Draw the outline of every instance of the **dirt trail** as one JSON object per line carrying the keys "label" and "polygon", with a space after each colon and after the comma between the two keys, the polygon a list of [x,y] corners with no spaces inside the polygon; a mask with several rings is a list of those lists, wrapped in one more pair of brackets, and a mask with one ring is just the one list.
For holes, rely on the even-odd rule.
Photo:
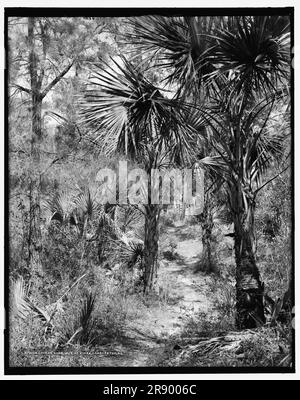
{"label": "dirt trail", "polygon": [[196,227],[186,226],[182,224],[170,227],[165,234],[165,238],[172,238],[177,245],[175,250],[177,258],[171,261],[165,259],[161,260],[158,276],[158,287],[162,286],[159,294],[161,300],[158,305],[150,307],[140,322],[134,321],[127,333],[127,342],[123,343],[118,346],[114,345],[112,351],[120,351],[122,355],[109,359],[103,360],[105,366],[153,366],[153,353],[161,351],[168,339],[182,331],[187,318],[199,312],[211,315],[213,314],[213,296],[209,290],[209,283],[210,277],[200,272],[195,273],[195,264],[199,259],[202,249],[201,236]]}

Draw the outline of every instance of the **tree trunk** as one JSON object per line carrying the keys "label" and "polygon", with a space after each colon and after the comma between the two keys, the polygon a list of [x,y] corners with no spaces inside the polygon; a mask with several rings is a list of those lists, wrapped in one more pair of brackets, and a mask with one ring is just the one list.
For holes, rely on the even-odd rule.
{"label": "tree trunk", "polygon": [[215,267],[213,259],[212,248],[212,240],[213,224],[212,205],[209,193],[205,193],[203,212],[201,216],[202,240],[202,251],[201,262],[203,271],[209,273],[214,271]]}
{"label": "tree trunk", "polygon": [[[73,62],[69,63],[42,91],[43,82],[47,74],[45,74],[45,63],[47,59],[48,38],[45,32],[45,26],[42,26],[41,21],[34,17],[28,17],[28,34],[27,38],[29,54],[28,59],[28,70],[30,78],[30,89],[22,89],[31,95],[31,120],[32,124],[31,131],[31,157],[32,165],[29,178],[29,210],[30,216],[28,242],[28,257],[27,264],[31,265],[31,259],[34,258],[35,252],[38,259],[38,253],[41,248],[41,234],[40,223],[41,217],[40,208],[41,178],[42,180],[40,153],[43,136],[42,117],[42,109],[43,99],[56,84],[62,79],[72,66]],[[42,42],[43,51],[42,60],[39,57],[39,48]]]}
{"label": "tree trunk", "polygon": [[42,137],[42,97],[40,93],[41,86],[41,82],[38,75],[38,57],[36,53],[35,44],[34,33],[35,19],[32,17],[28,17],[28,34],[29,56],[29,70],[31,86],[31,98],[32,102],[31,111],[32,128],[31,139],[31,148],[32,168],[29,179],[30,191],[30,221],[29,232],[30,232],[28,245],[29,249],[28,254],[28,264],[30,265],[33,258],[37,256],[40,249],[41,234],[40,229],[40,144]]}
{"label": "tree trunk", "polygon": [[[28,65],[30,78],[32,105],[32,149],[34,152],[36,146],[39,142],[41,138],[42,134],[42,116],[41,118],[42,103],[41,86],[42,82],[40,77],[38,73],[38,56],[36,51],[34,31],[35,25],[35,18],[29,16],[28,21],[28,38],[29,56]],[[37,152],[33,155],[39,159],[39,152]]]}
{"label": "tree trunk", "polygon": [[40,159],[40,152],[39,150],[40,144],[42,137],[42,100],[39,95],[33,94],[32,95],[32,143],[31,141],[32,147],[32,154],[35,162],[39,163]]}
{"label": "tree trunk", "polygon": [[254,328],[265,322],[263,302],[264,287],[260,279],[259,271],[255,260],[254,239],[254,214],[255,206],[254,201],[249,196],[247,197],[240,184],[234,194],[234,200],[236,208],[234,215],[235,248],[236,268],[236,297],[237,301],[236,308],[236,324],[238,329],[243,329]]}
{"label": "tree trunk", "polygon": [[159,220],[160,210],[159,205],[153,204],[149,204],[144,208],[146,209],[145,224],[144,252],[143,269],[144,293],[148,293],[153,287],[154,280],[157,274],[158,256],[159,225]]}
{"label": "tree trunk", "polygon": [[204,199],[203,210],[201,214],[197,215],[197,219],[201,225],[202,243],[201,266],[201,270],[208,273],[213,272],[215,269],[212,244],[213,237],[212,236],[214,222],[213,221],[213,216],[212,212],[213,204],[213,199],[211,195],[210,187],[210,181],[206,172],[204,183]]}

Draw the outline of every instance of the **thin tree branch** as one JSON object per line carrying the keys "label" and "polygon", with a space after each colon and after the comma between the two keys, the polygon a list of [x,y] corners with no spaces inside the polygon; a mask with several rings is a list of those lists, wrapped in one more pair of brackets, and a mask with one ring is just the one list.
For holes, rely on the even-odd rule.
{"label": "thin tree branch", "polygon": [[[146,212],[140,207],[139,208],[140,204],[133,204],[129,203],[128,205],[129,205],[140,212],[142,214],[145,216],[146,216]],[[122,205],[118,205],[121,207],[122,207]]]}
{"label": "thin tree branch", "polygon": [[57,84],[70,69],[72,66],[74,62],[73,60],[55,79],[45,88],[41,95],[42,100],[52,88]]}
{"label": "thin tree branch", "polygon": [[29,94],[32,94],[32,90],[24,87],[20,85],[16,84],[13,84],[15,85],[11,85],[13,86],[20,90],[21,91],[25,92]]}
{"label": "thin tree branch", "polygon": [[43,53],[43,59],[40,64],[40,68],[41,70],[39,77],[39,84],[41,88],[41,84],[42,85],[45,73],[45,65],[47,54],[47,41],[45,33],[45,28],[42,23],[40,19],[39,22],[41,33]]}
{"label": "thin tree branch", "polygon": [[75,282],[75,283],[72,284],[56,302],[57,303],[61,301],[72,289],[74,287],[79,283],[79,281],[83,279],[87,274],[88,273],[84,273],[83,275],[78,278]]}
{"label": "thin tree branch", "polygon": [[64,158],[62,157],[57,157],[59,158],[55,158],[50,164],[50,165],[45,168],[44,171],[43,170],[40,174],[40,178],[45,172],[47,172],[50,167],[54,164]]}

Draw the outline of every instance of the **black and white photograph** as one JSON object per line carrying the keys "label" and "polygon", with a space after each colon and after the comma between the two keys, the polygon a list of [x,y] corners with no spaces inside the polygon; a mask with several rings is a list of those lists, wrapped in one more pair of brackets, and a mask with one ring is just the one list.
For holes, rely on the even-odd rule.
{"label": "black and white photograph", "polygon": [[5,366],[7,374],[79,373],[154,373],[295,372],[294,179],[294,8],[200,8],[89,8],[5,8],[5,15],[5,272],[6,348]]}

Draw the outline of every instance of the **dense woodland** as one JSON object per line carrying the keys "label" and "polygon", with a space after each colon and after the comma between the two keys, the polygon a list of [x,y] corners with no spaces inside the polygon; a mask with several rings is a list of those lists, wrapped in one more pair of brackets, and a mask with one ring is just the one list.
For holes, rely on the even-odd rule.
{"label": "dense woodland", "polygon": [[[8,50],[9,249],[9,362],[11,367],[135,366],[254,367],[292,367],[293,299],[291,165],[291,55],[290,20],[288,16],[194,17],[168,16],[143,16],[139,17],[8,17]],[[204,176],[204,206],[200,213],[192,214],[184,204],[125,204],[100,201],[96,174],[102,168],[117,170],[120,161],[127,161],[128,169],[141,168],[150,176],[153,169],[203,170]],[[148,198],[154,189],[149,187]]]}

